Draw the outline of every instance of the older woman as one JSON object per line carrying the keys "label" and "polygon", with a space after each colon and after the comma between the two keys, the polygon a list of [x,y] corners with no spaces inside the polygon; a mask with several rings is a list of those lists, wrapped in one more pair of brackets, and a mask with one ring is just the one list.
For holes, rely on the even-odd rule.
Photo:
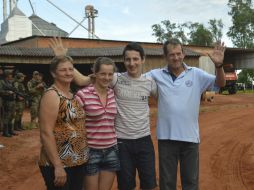
{"label": "older woman", "polygon": [[85,114],[83,109],[70,91],[70,84],[73,79],[73,73],[74,71],[72,58],[67,56],[60,56],[53,58],[50,67],[50,72],[54,79],[54,84],[45,91],[40,104],[39,115],[40,133],[42,146],[40,156],[39,164],[41,172],[48,190],[81,190],[83,183],[83,167],[88,158],[88,148],[86,138],[86,133],[84,125],[85,121]]}

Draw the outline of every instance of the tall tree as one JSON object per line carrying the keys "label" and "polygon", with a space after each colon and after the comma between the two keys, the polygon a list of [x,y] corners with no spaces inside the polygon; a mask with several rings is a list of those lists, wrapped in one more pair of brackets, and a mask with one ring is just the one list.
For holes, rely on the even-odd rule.
{"label": "tall tree", "polygon": [[254,46],[254,11],[252,7],[252,0],[229,0],[228,2],[228,6],[229,6],[231,10],[228,14],[232,16],[232,21],[233,25],[229,28],[229,30],[227,34],[230,39],[231,39],[234,46],[241,48],[253,48]]}
{"label": "tall tree", "polygon": [[205,28],[203,24],[197,23],[191,23],[189,26],[190,31],[189,33],[190,39],[188,40],[189,44],[194,45],[200,45],[211,46],[213,42],[212,33],[206,28]]}
{"label": "tall tree", "polygon": [[221,39],[222,35],[222,31],[223,25],[222,21],[214,19],[209,21],[209,26],[208,28],[206,27],[202,24],[195,22],[197,23],[187,22],[180,24],[172,23],[168,20],[161,21],[161,23],[152,25],[153,34],[157,39],[158,42],[163,42],[168,39],[171,38],[178,38],[183,44],[204,45],[212,45],[212,43],[217,41]]}
{"label": "tall tree", "polygon": [[158,42],[163,42],[168,39],[171,38],[177,38],[181,40],[183,44],[187,43],[187,39],[186,35],[184,31],[184,29],[186,26],[186,24],[180,24],[172,23],[168,20],[163,20],[165,21],[161,21],[161,24],[156,24],[152,25],[153,35],[156,37]]}
{"label": "tall tree", "polygon": [[252,84],[252,82],[254,79],[254,69],[243,69],[238,75],[238,82],[248,84]]}
{"label": "tall tree", "polygon": [[212,35],[214,43],[215,42],[221,41],[223,34],[222,35],[222,30],[224,26],[222,21],[221,19],[217,20],[216,19],[212,19],[207,23],[209,23],[209,27],[208,28]]}

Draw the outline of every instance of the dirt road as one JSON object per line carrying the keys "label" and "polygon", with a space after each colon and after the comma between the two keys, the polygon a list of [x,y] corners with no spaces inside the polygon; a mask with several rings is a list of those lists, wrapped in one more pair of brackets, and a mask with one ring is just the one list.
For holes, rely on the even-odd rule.
{"label": "dirt road", "polygon": [[[206,102],[202,104],[200,111],[200,131],[201,135],[200,156],[200,190],[249,190],[254,189],[254,148],[253,144],[254,130],[254,94],[244,95],[239,95],[227,96],[217,95],[212,103]],[[45,190],[43,181],[36,164],[40,145],[39,138],[39,129],[23,131],[19,135],[12,138],[5,138],[0,135],[0,143],[6,147],[0,149],[0,190]],[[152,131],[155,147],[157,148],[155,133],[156,108],[151,108],[152,120]],[[116,189],[116,182],[113,188]],[[26,115],[25,121],[29,115]],[[180,190],[180,182],[178,186]]]}

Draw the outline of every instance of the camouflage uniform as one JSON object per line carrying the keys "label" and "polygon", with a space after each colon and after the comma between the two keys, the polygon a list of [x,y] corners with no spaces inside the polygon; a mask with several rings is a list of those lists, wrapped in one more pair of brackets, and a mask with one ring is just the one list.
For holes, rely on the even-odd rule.
{"label": "camouflage uniform", "polygon": [[38,80],[40,79],[34,77],[35,76],[40,73],[38,71],[34,71],[33,73],[33,77],[29,82],[27,84],[28,91],[31,97],[30,108],[31,119],[31,123],[30,128],[36,128],[38,124],[37,124],[36,120],[38,116],[38,112],[40,100],[43,92],[44,90],[44,86],[42,82]]}
{"label": "camouflage uniform", "polygon": [[3,128],[3,104],[2,101],[3,103],[2,98],[0,95],[0,132],[2,132]]}
{"label": "camouflage uniform", "polygon": [[[3,128],[3,106],[2,101],[3,103],[2,98],[0,95],[0,132],[2,132]],[[0,80],[3,80],[2,76],[3,74],[3,70],[4,69],[0,68]]]}
{"label": "camouflage uniform", "polygon": [[[20,131],[18,130],[23,130],[22,125],[22,120],[23,112],[25,108],[26,101],[25,97],[23,97],[17,94],[16,97],[16,109],[14,125],[14,129]],[[14,86],[16,90],[20,93],[25,95],[27,93],[26,90],[24,83],[24,79],[25,75],[22,73],[17,73],[15,83],[14,81]]]}
{"label": "camouflage uniform", "polygon": [[[11,137],[13,135],[17,135],[13,130],[13,122],[15,115],[15,93],[7,88],[7,86],[13,87],[12,81],[8,79],[5,79],[8,77],[4,77],[6,78],[0,81],[0,94],[2,98],[3,110],[3,136],[7,137]],[[4,74],[6,75],[4,76],[12,75],[11,71],[6,70]]]}

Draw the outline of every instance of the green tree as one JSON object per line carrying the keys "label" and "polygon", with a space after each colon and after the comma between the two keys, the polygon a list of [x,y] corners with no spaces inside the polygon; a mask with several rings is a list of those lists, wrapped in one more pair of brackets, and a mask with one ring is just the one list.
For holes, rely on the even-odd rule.
{"label": "green tree", "polygon": [[213,19],[208,22],[209,27],[205,27],[204,25],[197,22],[196,23],[188,22],[181,24],[172,23],[168,20],[161,21],[161,23],[152,25],[153,34],[157,39],[158,42],[163,42],[168,39],[171,38],[178,38],[183,44],[204,45],[212,45],[212,43],[218,41],[222,36],[222,32],[223,24],[221,20],[220,20]]}
{"label": "green tree", "polygon": [[231,10],[228,14],[232,16],[232,21],[233,25],[230,27],[228,32],[227,33],[228,37],[231,39],[234,46],[241,48],[253,48],[254,46],[254,11],[252,7],[252,0],[229,0],[228,2],[228,6],[229,6]]}
{"label": "green tree", "polygon": [[241,83],[248,84],[252,84],[252,82],[254,79],[254,69],[243,69],[238,75],[238,82]]}
{"label": "green tree", "polygon": [[157,42],[163,42],[167,39],[172,38],[177,38],[181,40],[184,45],[187,41],[187,38],[184,31],[185,25],[186,24],[180,24],[172,23],[168,20],[163,20],[165,21],[161,21],[161,24],[156,24],[152,25],[153,35],[157,38]]}
{"label": "green tree", "polygon": [[216,19],[212,19],[207,23],[209,23],[209,27],[208,28],[211,33],[213,38],[213,42],[216,42],[221,41],[223,35],[222,32],[224,25],[221,19],[217,20]]}
{"label": "green tree", "polygon": [[189,41],[188,39],[189,44],[194,45],[200,45],[211,46],[213,44],[213,40],[212,33],[206,28],[205,28],[203,24],[197,23],[191,23],[189,26],[190,32],[188,33],[190,37]]}

